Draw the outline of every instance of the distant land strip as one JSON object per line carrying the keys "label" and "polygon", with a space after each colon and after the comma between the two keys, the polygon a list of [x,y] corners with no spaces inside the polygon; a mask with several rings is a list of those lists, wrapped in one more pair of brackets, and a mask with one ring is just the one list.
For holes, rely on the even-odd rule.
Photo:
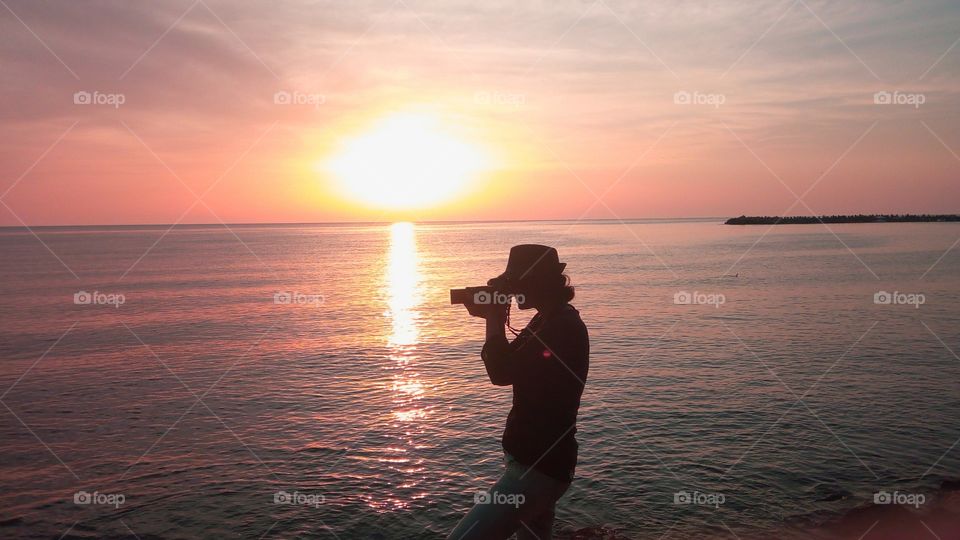
{"label": "distant land strip", "polygon": [[855,215],[793,216],[776,217],[772,216],[743,216],[727,219],[725,225],[761,225],[794,224],[839,223],[873,223],[896,222],[902,223],[907,222],[955,222],[960,221],[960,215],[946,214],[859,214]]}

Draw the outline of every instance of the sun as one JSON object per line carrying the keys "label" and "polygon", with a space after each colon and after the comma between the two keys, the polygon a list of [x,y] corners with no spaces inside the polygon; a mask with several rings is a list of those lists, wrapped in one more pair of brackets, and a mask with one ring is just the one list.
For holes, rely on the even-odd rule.
{"label": "sun", "polygon": [[433,206],[452,199],[466,190],[480,172],[489,167],[489,158],[481,146],[468,142],[438,116],[426,113],[395,113],[374,123],[367,132],[346,140],[324,166],[336,179],[344,195],[353,200],[371,206],[392,209],[413,209]]}

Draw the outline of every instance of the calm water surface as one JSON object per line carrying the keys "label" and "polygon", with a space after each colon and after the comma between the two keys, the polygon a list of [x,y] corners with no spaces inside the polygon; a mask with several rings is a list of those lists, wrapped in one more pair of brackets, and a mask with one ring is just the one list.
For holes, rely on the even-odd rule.
{"label": "calm water surface", "polygon": [[[483,324],[449,303],[448,288],[478,284],[503,270],[509,245],[530,242],[557,245],[577,288],[576,304],[592,334],[591,368],[580,416],[578,478],[559,506],[557,530],[608,527],[634,538],[787,536],[792,531],[807,530],[870,501],[878,489],[918,492],[934,497],[941,481],[958,476],[960,377],[960,332],[960,247],[943,255],[960,236],[958,224],[880,224],[823,226],[734,227],[696,220],[667,222],[233,227],[57,229],[0,231],[0,402],[0,535],[13,538],[181,538],[202,537],[441,538],[501,472],[499,437],[510,403],[510,389],[490,386],[479,358]],[[875,304],[878,291],[924,294],[920,306]],[[77,491],[124,495],[122,506],[75,504]],[[78,291],[123,295],[123,305],[74,304]],[[724,495],[720,506],[674,504],[680,492]],[[676,305],[683,293],[723,304]],[[275,504],[277,492],[298,493],[301,504]]]}

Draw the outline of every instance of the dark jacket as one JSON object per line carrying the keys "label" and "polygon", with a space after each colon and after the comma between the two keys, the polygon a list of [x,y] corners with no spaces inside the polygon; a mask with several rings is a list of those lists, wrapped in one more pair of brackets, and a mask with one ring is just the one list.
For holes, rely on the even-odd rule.
{"label": "dark jacket", "polygon": [[572,481],[577,459],[576,418],[588,371],[589,357],[589,339],[587,330],[577,310],[569,304],[564,305],[543,317],[539,312],[511,343],[505,339],[488,341],[484,346],[481,355],[491,382],[496,385],[513,385],[513,406],[508,417],[502,440],[503,448],[519,462],[565,482]]}

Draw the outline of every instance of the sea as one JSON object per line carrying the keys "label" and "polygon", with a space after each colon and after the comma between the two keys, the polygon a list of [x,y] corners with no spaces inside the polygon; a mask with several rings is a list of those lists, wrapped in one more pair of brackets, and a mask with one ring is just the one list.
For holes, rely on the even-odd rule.
{"label": "sea", "polygon": [[[557,247],[577,293],[573,302],[591,333],[590,368],[578,420],[579,461],[573,485],[558,504],[555,530],[558,538],[831,538],[846,515],[893,502],[921,516],[947,498],[944,487],[960,478],[960,223],[931,223],[729,226],[720,219],[272,225],[208,225],[5,228],[0,230],[0,532],[3,538],[325,538],[346,539],[443,538],[504,469],[500,437],[511,402],[511,388],[490,385],[479,356],[485,325],[449,300],[449,289],[480,284],[503,271],[511,245],[536,242]],[[531,313],[513,308],[513,326],[522,326]]]}

